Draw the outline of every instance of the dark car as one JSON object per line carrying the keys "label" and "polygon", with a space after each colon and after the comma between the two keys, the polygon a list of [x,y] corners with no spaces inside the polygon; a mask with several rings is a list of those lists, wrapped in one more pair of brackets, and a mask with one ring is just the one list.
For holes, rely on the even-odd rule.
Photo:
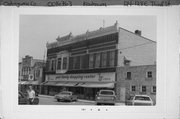
{"label": "dark car", "polygon": [[77,95],[74,95],[73,92],[67,91],[63,91],[61,92],[57,94],[56,94],[54,98],[57,99],[58,103],[60,101],[71,101],[69,102],[73,101],[77,101]]}
{"label": "dark car", "polygon": [[96,98],[96,104],[99,105],[104,104],[108,104],[115,105],[116,97],[115,92],[112,90],[101,90],[97,93]]}
{"label": "dark car", "polygon": [[[25,94],[19,91],[18,94],[18,104],[21,105],[25,105],[29,104],[29,101],[27,97],[27,94]],[[35,105],[39,104],[39,98],[35,97],[34,101],[33,102],[34,106]]]}

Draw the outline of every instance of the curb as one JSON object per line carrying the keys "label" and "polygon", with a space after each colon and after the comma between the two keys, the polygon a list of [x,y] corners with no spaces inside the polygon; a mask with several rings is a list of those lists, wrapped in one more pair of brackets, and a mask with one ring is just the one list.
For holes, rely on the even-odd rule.
{"label": "curb", "polygon": [[[91,103],[95,103],[95,101],[88,100],[78,99],[79,102],[84,102]],[[44,95],[39,94],[38,97],[50,98],[54,98],[54,96]],[[123,103],[116,103],[116,105],[126,105]]]}
{"label": "curb", "polygon": [[[39,94],[38,97],[50,98],[54,98],[54,96],[44,95]],[[83,102],[95,103],[95,101],[86,100],[78,99],[78,101]]]}
{"label": "curb", "polygon": [[78,101],[82,102],[95,103],[95,101],[86,100],[78,99]]}

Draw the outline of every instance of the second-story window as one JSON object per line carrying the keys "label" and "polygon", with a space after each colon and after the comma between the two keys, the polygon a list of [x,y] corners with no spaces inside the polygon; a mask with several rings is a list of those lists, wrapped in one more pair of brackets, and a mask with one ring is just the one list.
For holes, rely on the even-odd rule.
{"label": "second-story window", "polygon": [[146,92],[146,86],[142,86],[142,92]]}
{"label": "second-story window", "polygon": [[152,78],[152,71],[148,71],[147,74],[147,78]]}
{"label": "second-story window", "polygon": [[89,57],[89,68],[93,68],[94,62],[94,54],[90,54]]}
{"label": "second-story window", "polygon": [[53,59],[51,63],[51,71],[55,71],[56,67],[55,69],[55,65],[56,63],[54,59]]}
{"label": "second-story window", "polygon": [[103,52],[102,55],[102,67],[106,67],[107,65],[107,52]]}
{"label": "second-story window", "polygon": [[133,85],[131,88],[131,91],[136,91],[136,86]]}
{"label": "second-story window", "polygon": [[114,67],[115,65],[115,51],[111,51],[110,54],[110,64],[109,62],[110,67]]}
{"label": "second-story window", "polygon": [[153,86],[152,89],[152,93],[156,93],[156,86]]}
{"label": "second-story window", "polygon": [[35,77],[40,77],[40,69],[36,69],[38,70],[35,70]]}
{"label": "second-story window", "polygon": [[61,58],[58,58],[57,67],[58,70],[62,69],[61,68],[61,61],[62,63]]}
{"label": "second-story window", "polygon": [[96,53],[95,56],[95,68],[99,68],[100,66],[100,53]]}
{"label": "second-story window", "polygon": [[46,63],[46,71],[49,71],[50,69],[50,65],[51,67],[50,62],[50,60],[48,59]]}
{"label": "second-story window", "polygon": [[83,55],[81,56],[80,57],[80,69],[87,69],[88,67],[89,59],[88,55]]}
{"label": "second-story window", "polygon": [[67,57],[64,57],[63,60],[63,69],[67,69]]}
{"label": "second-story window", "polygon": [[73,58],[73,69],[80,69],[80,56],[76,56],[74,57]]}
{"label": "second-story window", "polygon": [[125,78],[130,80],[131,78],[131,72],[127,72],[127,77]]}

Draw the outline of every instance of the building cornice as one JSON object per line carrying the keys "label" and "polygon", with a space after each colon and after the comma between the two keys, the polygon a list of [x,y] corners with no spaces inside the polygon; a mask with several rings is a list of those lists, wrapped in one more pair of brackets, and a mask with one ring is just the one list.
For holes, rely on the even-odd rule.
{"label": "building cornice", "polygon": [[55,48],[57,47],[66,45],[82,41],[89,39],[90,39],[106,35],[111,34],[117,32],[118,32],[118,25],[116,22],[113,26],[105,27],[106,28],[101,27],[97,30],[92,31],[88,31],[85,33],[78,35],[74,36],[73,37],[71,32],[69,35],[68,35],[61,37],[57,36],[59,37],[56,39],[58,41],[50,43],[47,43],[46,48],[47,46],[47,49]]}

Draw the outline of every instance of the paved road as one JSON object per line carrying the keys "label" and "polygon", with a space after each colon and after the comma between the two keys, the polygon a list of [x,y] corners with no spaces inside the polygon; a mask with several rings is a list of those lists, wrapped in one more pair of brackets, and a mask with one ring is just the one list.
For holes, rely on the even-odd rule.
{"label": "paved road", "polygon": [[39,101],[40,99],[39,105],[95,105],[95,102],[88,102],[78,101],[80,100],[71,102],[66,101],[62,102],[57,102],[57,100],[54,100],[56,99],[49,97],[51,98],[47,97],[49,98],[45,97],[40,97],[39,95]]}
{"label": "paved road", "polygon": [[[94,106],[92,105],[96,106],[95,101],[80,100],[78,98],[78,101],[70,102],[65,101],[67,102],[63,101],[65,102],[59,102],[55,99],[53,98],[55,97],[49,96],[40,96],[38,97],[39,99],[39,105],[90,105]],[[115,106],[125,105],[123,103],[116,103]]]}

